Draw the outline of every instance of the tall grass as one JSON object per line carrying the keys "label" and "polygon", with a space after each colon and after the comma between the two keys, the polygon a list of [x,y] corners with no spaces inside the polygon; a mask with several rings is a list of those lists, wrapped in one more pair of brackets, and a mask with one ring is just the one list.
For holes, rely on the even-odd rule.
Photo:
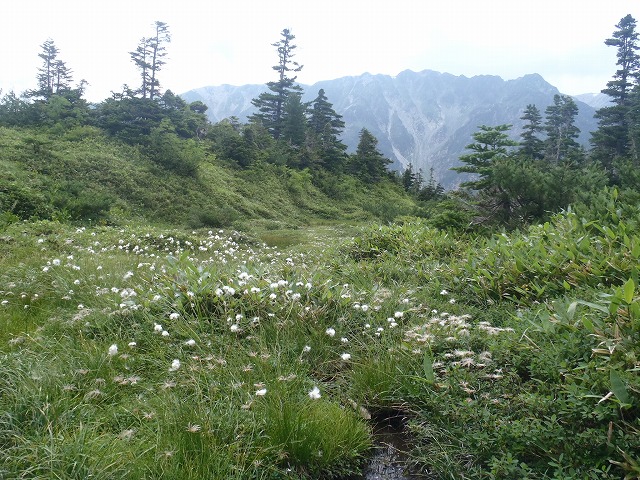
{"label": "tall grass", "polygon": [[432,478],[634,478],[638,473],[638,317],[637,236],[631,227],[640,217],[636,208],[612,196],[592,219],[567,212],[527,231],[488,237],[455,237],[410,218],[399,224],[359,230],[323,226],[303,231],[274,231],[270,245],[252,235],[219,229],[190,231],[140,227],[75,228],[52,222],[14,223],[4,228],[0,275],[0,478],[346,478],[361,471],[372,446],[372,419],[378,411],[392,411],[405,416],[411,439],[410,465]]}

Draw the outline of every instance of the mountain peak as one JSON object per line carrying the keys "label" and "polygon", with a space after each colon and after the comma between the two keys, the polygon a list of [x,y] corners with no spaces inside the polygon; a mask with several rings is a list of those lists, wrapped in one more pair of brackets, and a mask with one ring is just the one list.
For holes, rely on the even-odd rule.
{"label": "mountain peak", "polygon": [[[312,101],[321,87],[337,113],[341,114],[346,125],[342,138],[351,151],[355,151],[360,130],[365,127],[378,139],[380,151],[393,161],[392,167],[400,170],[412,164],[415,170],[426,172],[433,166],[436,179],[449,188],[460,182],[460,176],[449,169],[459,164],[459,159],[479,125],[513,124],[511,136],[517,140],[524,122],[520,118],[527,104],[535,104],[542,113],[553,101],[553,96],[560,92],[536,72],[507,82],[497,75],[460,76],[428,70],[417,72],[405,69],[396,76],[369,73],[318,82],[310,86],[304,86],[304,101]],[[254,110],[251,100],[265,90],[266,86],[248,85],[240,87],[208,87],[191,91],[181,95],[188,101],[200,100],[210,107],[207,113],[212,123],[234,115],[244,121]],[[575,124],[582,132],[579,141],[584,144],[588,143],[589,132],[595,130],[594,109],[584,103],[579,103],[580,110]]]}

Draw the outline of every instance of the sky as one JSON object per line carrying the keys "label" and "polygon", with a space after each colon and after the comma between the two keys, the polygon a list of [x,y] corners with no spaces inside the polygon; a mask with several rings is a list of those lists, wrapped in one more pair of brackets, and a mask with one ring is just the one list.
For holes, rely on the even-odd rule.
{"label": "sky", "polygon": [[395,75],[405,70],[431,70],[466,76],[497,75],[507,80],[537,72],[564,94],[598,93],[617,70],[615,47],[605,46],[604,41],[612,36],[620,19],[629,14],[640,22],[640,3],[636,0],[402,0],[107,0],[5,0],[0,5],[3,26],[0,31],[0,88],[6,93],[12,90],[18,93],[35,87],[42,43],[51,37],[59,51],[58,57],[72,70],[75,83],[84,78],[89,83],[85,96],[96,103],[122,90],[123,84],[138,87],[138,72],[128,54],[136,48],[141,38],[153,34],[155,21],[167,22],[172,38],[167,47],[167,63],[159,74],[162,89],[179,93],[204,86],[258,84],[276,80],[277,53],[272,44],[281,39],[281,31],[287,27],[295,37],[295,60],[305,67],[297,74],[299,83],[310,85],[318,81],[365,73]]}

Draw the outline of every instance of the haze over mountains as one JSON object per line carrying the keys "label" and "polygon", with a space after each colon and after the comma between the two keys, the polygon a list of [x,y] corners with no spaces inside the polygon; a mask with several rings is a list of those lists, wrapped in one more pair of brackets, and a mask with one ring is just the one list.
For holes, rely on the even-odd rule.
{"label": "haze over mountains", "polygon": [[[514,80],[504,80],[500,77],[488,75],[469,77],[459,76],[427,70],[419,72],[406,70],[396,76],[363,74],[318,82],[310,86],[301,85],[304,90],[303,101],[312,101],[322,88],[337,113],[342,115],[346,125],[342,138],[352,152],[356,148],[360,129],[366,128],[379,139],[379,149],[394,162],[392,168],[402,170],[410,164],[427,175],[432,166],[437,180],[447,187],[453,187],[461,181],[460,176],[449,169],[459,164],[459,156],[464,153],[479,125],[513,124],[511,135],[518,140],[523,122],[520,118],[527,104],[535,104],[544,116],[545,108],[553,103],[553,96],[561,92],[537,74],[530,74]],[[195,89],[180,95],[189,102],[199,100],[209,106],[207,113],[213,123],[235,115],[243,122],[255,111],[250,101],[268,88],[264,85],[247,85],[241,86],[221,85]],[[606,103],[606,97],[601,94],[585,94],[574,98],[579,109],[575,124],[581,131],[579,141],[587,147],[591,132],[597,128],[597,122],[593,117],[596,110]]]}

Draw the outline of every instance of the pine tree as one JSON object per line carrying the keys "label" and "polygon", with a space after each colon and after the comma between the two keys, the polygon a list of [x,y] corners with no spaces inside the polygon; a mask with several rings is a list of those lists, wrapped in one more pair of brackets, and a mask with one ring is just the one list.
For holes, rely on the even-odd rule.
{"label": "pine tree", "polygon": [[258,113],[254,114],[248,119],[252,122],[263,125],[276,140],[281,137],[285,112],[285,105],[288,97],[291,93],[302,92],[302,88],[294,83],[298,76],[289,77],[289,72],[298,72],[304,67],[292,60],[296,46],[292,42],[295,38],[287,28],[281,31],[281,40],[271,45],[277,48],[279,63],[271,68],[278,72],[278,80],[266,83],[270,91],[262,93],[257,98],[252,100],[252,104],[258,109]]}
{"label": "pine tree", "polygon": [[552,162],[558,163],[568,157],[581,151],[580,146],[575,140],[579,135],[580,131],[574,124],[576,116],[578,112],[578,108],[574,100],[569,95],[560,95],[556,94],[554,97],[554,104],[547,107],[545,111],[546,120],[545,125],[545,130],[547,134],[547,138],[545,142],[546,152],[545,158]]}
{"label": "pine tree", "polygon": [[164,59],[167,54],[165,44],[170,43],[171,39],[168,26],[165,22],[155,21],[155,34],[151,37],[147,38],[143,37],[140,41],[135,51],[129,52],[130,57],[134,63],[140,70],[141,84],[140,89],[136,92],[144,98],[148,98],[152,100],[160,94],[160,83],[158,77],[158,73],[166,62]]}
{"label": "pine tree", "polygon": [[55,45],[53,40],[49,38],[41,45],[42,51],[38,56],[43,60],[43,64],[38,70],[37,80],[38,86],[36,90],[28,92],[28,96],[35,97],[42,97],[46,100],[50,99],[52,95],[71,90],[72,72],[63,61],[57,58],[59,50]]}
{"label": "pine tree", "polygon": [[523,115],[520,119],[526,122],[523,128],[523,132],[521,135],[522,140],[520,143],[520,147],[519,152],[533,159],[541,159],[544,155],[544,142],[536,135],[545,130],[542,124],[542,117],[537,107],[530,103],[526,108]]}
{"label": "pine tree", "polygon": [[316,98],[311,102],[311,106],[309,110],[309,123],[310,134],[314,137],[313,142],[326,169],[336,172],[342,169],[345,158],[345,152],[347,147],[339,138],[344,128],[345,124],[341,116],[333,109],[333,105],[329,102],[323,89],[320,89]]}
{"label": "pine tree", "polygon": [[297,147],[302,147],[306,139],[307,125],[307,120],[305,116],[306,107],[301,100],[301,94],[296,92],[289,95],[284,106],[284,111],[282,131],[282,139],[291,145]]}
{"label": "pine tree", "polygon": [[462,173],[470,173],[476,175],[477,178],[462,183],[461,186],[467,188],[479,191],[489,189],[494,185],[492,174],[492,165],[496,158],[502,157],[507,155],[508,147],[516,146],[518,143],[510,139],[506,132],[510,130],[511,125],[504,124],[492,127],[484,125],[479,126],[480,131],[473,134],[474,143],[467,145],[466,149],[472,150],[472,153],[465,154],[460,157],[460,161],[466,165],[450,169]]}
{"label": "pine tree", "polygon": [[435,174],[433,165],[429,170],[429,177],[427,181],[425,186],[419,190],[418,198],[421,200],[426,201],[434,199],[442,196],[445,192],[444,188],[440,183],[436,181]]}
{"label": "pine tree", "polygon": [[387,172],[387,168],[391,161],[385,157],[377,148],[378,140],[365,127],[360,131],[359,140],[355,155],[352,156],[351,163],[351,173],[357,176],[367,183],[375,183],[380,181]]}
{"label": "pine tree", "polygon": [[151,67],[149,57],[150,59],[150,53],[148,49],[148,38],[143,37],[140,41],[135,51],[129,52],[130,57],[136,66],[136,67],[140,69],[141,84],[140,88],[135,92],[142,95],[143,98],[147,98],[149,90],[149,71]]}
{"label": "pine tree", "polygon": [[415,186],[416,179],[416,175],[413,169],[413,165],[410,163],[405,169],[402,174],[401,181],[402,181],[402,185],[405,191],[410,192],[414,190]]}
{"label": "pine tree", "polygon": [[638,48],[638,33],[636,33],[636,20],[630,15],[626,15],[616,26],[617,30],[613,34],[613,36],[605,41],[606,45],[617,47],[618,68],[613,78],[602,91],[610,97],[613,105],[601,108],[597,111],[595,116],[599,122],[598,128],[592,135],[593,155],[609,168],[614,158],[629,155],[631,146],[630,137],[629,113],[632,106],[632,89],[637,86],[640,73],[640,57],[637,52]]}

